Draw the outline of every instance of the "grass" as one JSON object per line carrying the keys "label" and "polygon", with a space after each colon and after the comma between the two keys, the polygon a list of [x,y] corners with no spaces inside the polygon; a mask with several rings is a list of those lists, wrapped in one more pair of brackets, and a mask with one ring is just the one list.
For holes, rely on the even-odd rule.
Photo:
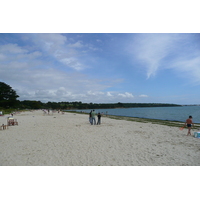
{"label": "grass", "polygon": [[0,111],[2,111],[4,115],[7,114],[13,113],[12,112],[16,109],[6,109],[0,108]]}
{"label": "grass", "polygon": [[20,109],[6,109],[0,108],[0,111],[4,112],[3,113],[3,115],[10,114],[14,112],[19,112],[28,111],[26,110],[22,110],[24,109],[18,110]]}

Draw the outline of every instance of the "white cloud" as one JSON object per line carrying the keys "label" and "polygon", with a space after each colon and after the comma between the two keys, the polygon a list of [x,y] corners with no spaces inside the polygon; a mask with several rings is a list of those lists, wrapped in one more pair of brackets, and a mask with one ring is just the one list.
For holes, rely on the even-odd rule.
{"label": "white cloud", "polygon": [[77,59],[73,58],[63,58],[65,59],[61,59],[60,62],[61,62],[69,67],[70,67],[78,71],[82,70],[86,68],[85,65],[84,65],[80,63],[79,62]]}
{"label": "white cloud", "polygon": [[90,95],[96,95],[94,96],[100,95],[104,95],[106,93],[99,91],[91,91],[91,90],[86,93]]}
{"label": "white cloud", "polygon": [[35,43],[36,44],[37,44],[39,48],[43,48],[48,51],[53,52],[58,49],[62,46],[67,42],[67,38],[64,36],[60,34],[52,34],[48,33],[45,33],[41,34],[35,34],[31,36],[33,36],[32,38]]}
{"label": "white cloud", "polygon": [[98,48],[92,44],[86,44],[85,47],[87,47],[89,51],[102,51],[102,49]]}
{"label": "white cloud", "polygon": [[20,47],[16,44],[7,44],[5,45],[1,45],[0,48],[0,53],[11,54],[21,54],[29,52],[27,50]]}
{"label": "white cloud", "polygon": [[112,95],[111,92],[107,92],[107,96],[110,97],[114,96]]}
{"label": "white cloud", "polygon": [[162,60],[169,55],[171,49],[175,40],[177,39],[177,35],[171,34],[173,35],[167,34],[141,34],[136,37],[135,36],[133,46],[130,47],[133,54],[135,58],[139,60],[147,70],[147,78],[150,78],[151,76],[155,76],[158,70],[162,65]]}
{"label": "white cloud", "polygon": [[146,98],[149,96],[147,95],[141,94],[143,95],[139,95],[139,97]]}
{"label": "white cloud", "polygon": [[[103,90],[109,87],[101,83],[101,80],[92,79],[85,75],[75,72],[71,73],[59,70],[59,68],[55,67],[53,63],[52,63],[47,60],[42,60],[43,52],[38,51],[31,51],[16,45],[8,44],[4,49],[5,45],[0,45],[0,52],[1,50],[0,59],[6,62],[0,62],[0,80],[10,85],[16,90],[20,100],[30,100],[53,101],[74,101],[78,100],[83,101],[98,101],[99,97],[97,96],[103,96],[102,90]],[[70,58],[62,61],[67,63],[67,65],[71,66],[77,70],[80,70],[82,66],[76,59]],[[94,98],[91,98],[91,94],[87,93],[89,91],[94,94]],[[56,53],[62,53],[62,48],[61,51]],[[61,40],[58,44],[62,44]],[[95,88],[94,90],[91,88]]]}
{"label": "white cloud", "polygon": [[42,53],[43,51],[45,55],[55,59],[57,61],[64,65],[66,67],[68,67],[78,71],[90,68],[89,66],[85,64],[85,60],[92,59],[88,54],[91,52],[101,50],[98,48],[90,43],[84,43],[83,41],[79,40],[77,41],[72,38],[68,39],[66,34],[37,34],[30,37],[30,42],[31,40]]}
{"label": "white cloud", "polygon": [[83,47],[82,41],[78,41],[72,44],[71,43],[67,44],[67,37],[61,34],[37,34],[32,37],[30,37],[30,39],[37,47],[39,49],[43,52],[50,57],[54,58],[56,60],[66,66],[74,69],[78,71],[87,68],[82,62],[80,59],[78,59],[80,52],[76,49]]}
{"label": "white cloud", "polygon": [[192,82],[197,83],[195,84],[200,84],[200,52],[199,50],[198,55],[188,56],[182,57],[174,61],[170,67],[169,65],[169,68],[175,70],[177,72],[177,76],[181,77],[186,78]]}
{"label": "white cloud", "polygon": [[78,41],[73,44],[69,44],[68,46],[74,48],[81,48],[85,46],[82,44],[82,41]]}
{"label": "white cloud", "polygon": [[176,71],[176,75],[177,77],[181,76],[186,78],[191,81],[195,80],[196,82],[200,83],[200,75],[199,71],[200,61],[200,52],[199,39],[193,34],[136,34],[133,39],[128,46],[128,51],[132,57],[138,61],[140,69],[145,69],[147,77],[147,79],[156,75],[157,75],[160,70],[164,70],[168,69]]}
{"label": "white cloud", "polygon": [[[49,101],[71,101],[94,102],[100,103],[111,102],[121,102],[129,101],[133,96],[132,94],[127,92],[118,94],[117,92],[104,92],[104,90],[112,86],[116,81],[111,79],[106,81],[94,79],[91,78],[78,72],[71,73],[67,72],[61,71],[57,68],[54,68],[50,62],[47,67],[45,61],[40,60],[40,57],[35,56],[31,56],[27,53],[22,55],[23,59],[14,61],[12,60],[5,64],[0,64],[0,79],[10,85],[16,90],[20,100],[38,100],[46,102]],[[41,54],[36,52],[35,55],[39,55]],[[45,67],[37,67],[38,65],[41,66],[45,66]]]}
{"label": "white cloud", "polygon": [[120,96],[124,98],[134,98],[134,96],[130,93],[127,92],[118,94]]}

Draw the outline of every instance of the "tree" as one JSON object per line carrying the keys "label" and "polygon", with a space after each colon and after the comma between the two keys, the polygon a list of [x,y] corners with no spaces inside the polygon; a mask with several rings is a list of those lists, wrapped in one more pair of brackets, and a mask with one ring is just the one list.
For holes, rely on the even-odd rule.
{"label": "tree", "polygon": [[118,101],[118,106],[121,107],[125,106],[122,104],[124,103],[119,102]]}
{"label": "tree", "polygon": [[6,83],[0,82],[0,107],[7,108],[13,108],[17,106],[19,102],[17,99],[19,97],[16,93],[16,91],[15,91],[8,85]]}
{"label": "tree", "polygon": [[25,101],[21,101],[20,104],[20,108],[26,109],[24,108],[29,109],[39,109],[43,108],[43,103],[40,101],[35,101],[27,100],[23,100]]}

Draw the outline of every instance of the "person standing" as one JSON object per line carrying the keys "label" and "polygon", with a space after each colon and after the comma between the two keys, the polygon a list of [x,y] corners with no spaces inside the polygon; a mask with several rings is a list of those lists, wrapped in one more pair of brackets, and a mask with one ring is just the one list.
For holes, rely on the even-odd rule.
{"label": "person standing", "polygon": [[92,123],[92,109],[91,112],[89,114],[89,121],[91,125]]}
{"label": "person standing", "polygon": [[193,121],[192,120],[192,116],[188,116],[190,117],[186,120],[185,125],[186,126],[188,127],[188,132],[187,136],[191,135],[191,131],[192,125],[194,125]]}
{"label": "person standing", "polygon": [[102,124],[101,123],[101,114],[99,112],[97,116],[98,118],[97,126],[98,125]]}
{"label": "person standing", "polygon": [[95,116],[96,114],[94,109],[91,114],[92,118],[91,121],[91,125],[93,125],[93,121],[94,121],[94,125],[96,125],[96,121]]}

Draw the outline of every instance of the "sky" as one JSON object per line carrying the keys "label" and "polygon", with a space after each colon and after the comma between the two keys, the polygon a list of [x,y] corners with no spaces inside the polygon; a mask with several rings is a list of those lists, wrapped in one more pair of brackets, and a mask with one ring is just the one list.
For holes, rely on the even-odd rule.
{"label": "sky", "polygon": [[200,94],[200,34],[196,33],[0,33],[0,81],[9,85],[16,91],[19,96],[18,100],[36,100],[44,102],[79,101],[86,103],[115,103],[119,102],[126,103],[164,103],[187,104],[199,104]]}

